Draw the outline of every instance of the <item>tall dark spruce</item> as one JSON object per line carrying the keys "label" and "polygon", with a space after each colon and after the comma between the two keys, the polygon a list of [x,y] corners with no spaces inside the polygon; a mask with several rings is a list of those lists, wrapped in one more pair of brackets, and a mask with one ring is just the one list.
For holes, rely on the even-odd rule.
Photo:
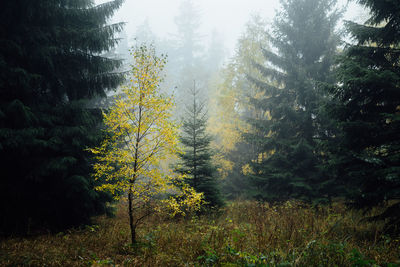
{"label": "tall dark spruce", "polygon": [[250,163],[251,171],[248,176],[255,188],[255,198],[273,201],[282,201],[293,198],[316,202],[326,201],[330,197],[332,181],[325,175],[322,167],[323,161],[323,152],[319,144],[324,135],[323,126],[327,123],[319,113],[319,105],[326,98],[320,89],[322,83],[332,81],[331,68],[339,39],[335,31],[335,26],[340,16],[340,12],[335,9],[336,0],[281,0],[282,10],[275,19],[270,40],[272,49],[264,51],[266,64],[253,64],[263,76],[264,81],[250,76],[249,80],[257,86],[264,93],[264,97],[251,99],[251,104],[264,115],[257,119],[248,119],[253,131],[245,135],[246,140],[258,149],[257,154]]}
{"label": "tall dark spruce", "polygon": [[[338,170],[338,183],[345,183],[347,187],[348,198],[358,207],[369,208],[386,202],[392,205],[391,201],[400,199],[400,33],[400,7],[397,0],[360,0],[358,2],[371,9],[371,17],[364,26],[348,21],[345,25],[357,44],[349,45],[340,60],[340,67],[338,71],[339,85],[333,89],[333,95],[338,101],[332,104],[331,115],[337,119],[337,123],[342,133],[330,143],[333,156],[331,162],[333,167]],[[387,226],[389,230],[400,232],[400,203],[396,202],[377,218],[389,218]]]}
{"label": "tall dark spruce", "polygon": [[94,190],[96,183],[91,176],[91,160],[85,148],[92,147],[100,141],[102,120],[101,111],[87,106],[87,100],[99,96],[104,97],[106,90],[117,87],[123,79],[123,75],[113,72],[121,65],[120,61],[105,58],[99,55],[108,50],[118,42],[113,36],[123,28],[121,23],[107,25],[107,21],[122,4],[122,0],[116,0],[97,6],[90,0],[56,0],[52,1],[38,0],[17,0],[13,1],[1,1],[0,8],[0,163],[0,234],[28,233],[38,229],[58,230],[83,223],[88,223],[91,216],[105,212],[109,196]]}
{"label": "tall dark spruce", "polygon": [[212,153],[210,147],[211,137],[206,133],[207,119],[204,101],[199,103],[198,96],[198,90],[194,87],[191,91],[193,98],[193,104],[186,107],[186,114],[183,120],[182,132],[180,139],[184,147],[184,153],[179,154],[181,162],[176,170],[181,173],[189,176],[185,181],[198,192],[204,194],[204,200],[207,202],[206,207],[220,207],[223,203],[218,184],[216,174],[216,168],[213,164],[211,159]]}

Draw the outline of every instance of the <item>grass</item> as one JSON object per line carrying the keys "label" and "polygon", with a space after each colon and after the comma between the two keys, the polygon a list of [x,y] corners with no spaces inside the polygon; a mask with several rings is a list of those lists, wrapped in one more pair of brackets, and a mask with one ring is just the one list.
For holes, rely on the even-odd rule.
{"label": "grass", "polygon": [[356,211],[348,210],[341,204],[315,209],[298,202],[289,202],[276,206],[254,202],[240,201],[230,203],[221,211],[212,215],[186,218],[170,218],[166,215],[151,216],[138,230],[138,244],[133,247],[129,244],[129,229],[125,206],[120,206],[115,218],[100,217],[95,219],[95,224],[79,230],[70,230],[62,233],[43,235],[26,238],[11,238],[0,241],[0,266],[7,266],[400,266],[400,239],[383,234],[383,223],[361,221],[362,214]]}

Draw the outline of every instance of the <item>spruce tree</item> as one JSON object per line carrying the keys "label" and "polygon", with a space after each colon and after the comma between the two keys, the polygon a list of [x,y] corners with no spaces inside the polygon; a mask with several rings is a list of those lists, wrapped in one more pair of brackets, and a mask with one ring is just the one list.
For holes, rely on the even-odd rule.
{"label": "spruce tree", "polygon": [[[346,22],[347,29],[356,42],[346,47],[344,54],[340,59],[340,67],[338,71],[339,86],[333,88],[333,95],[337,101],[331,104],[331,114],[336,120],[341,134],[330,142],[330,146],[332,155],[331,166],[338,170],[337,177],[337,183],[344,183],[348,187],[347,196],[356,206],[368,209],[379,204],[400,199],[400,87],[400,10],[398,1],[392,0],[362,0],[358,2],[371,9],[371,17],[364,26],[353,22]],[[390,218],[387,226],[394,230],[400,231],[400,205],[398,202],[377,218]]]}
{"label": "spruce tree", "polygon": [[186,106],[186,113],[183,120],[182,131],[180,138],[181,143],[184,145],[184,152],[179,154],[179,157],[181,161],[177,169],[177,171],[188,176],[185,182],[195,189],[197,193],[204,193],[204,198],[207,207],[220,207],[223,203],[216,177],[216,168],[212,162],[212,152],[210,148],[211,136],[206,133],[207,120],[205,106],[205,102],[199,102],[198,97],[199,92],[195,87],[195,83],[191,92],[193,99],[193,104]]}
{"label": "spruce tree", "polygon": [[96,183],[91,176],[91,158],[85,148],[96,145],[101,139],[102,114],[99,110],[88,106],[87,101],[92,98],[105,96],[106,90],[114,88],[123,80],[123,75],[112,72],[122,64],[119,60],[113,60],[100,56],[118,42],[113,36],[123,28],[121,23],[107,25],[107,21],[122,4],[122,0],[116,0],[97,6],[90,0],[66,0],[44,1],[15,0],[17,1],[2,1],[0,5],[0,15],[2,22],[0,30],[0,165],[2,172],[0,182],[0,234],[25,233],[38,229],[58,230],[83,223],[88,223],[91,216],[106,212],[106,201],[112,200],[109,195],[94,191]]}
{"label": "spruce tree", "polygon": [[253,64],[265,78],[259,79],[249,75],[249,80],[259,88],[264,97],[251,98],[251,103],[259,113],[258,118],[248,120],[253,130],[245,134],[245,138],[257,149],[257,153],[250,163],[249,177],[255,188],[255,197],[262,199],[276,201],[282,201],[293,198],[316,202],[325,201],[328,196],[327,188],[331,181],[326,179],[320,166],[322,162],[322,155],[319,145],[318,138],[324,123],[318,114],[319,105],[324,98],[323,94],[319,89],[319,85],[323,82],[328,82],[332,76],[330,72],[339,38],[335,32],[335,25],[341,14],[335,8],[336,0],[281,0],[282,10],[275,19],[272,33],[269,37],[272,46],[271,50],[263,49],[266,64]]}

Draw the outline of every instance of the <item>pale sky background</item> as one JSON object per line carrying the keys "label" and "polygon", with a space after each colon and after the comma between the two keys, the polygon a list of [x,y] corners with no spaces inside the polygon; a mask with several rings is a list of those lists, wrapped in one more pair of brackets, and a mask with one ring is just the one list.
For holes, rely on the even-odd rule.
{"label": "pale sky background", "polygon": [[[200,30],[206,44],[213,30],[216,30],[223,38],[228,55],[232,55],[238,39],[245,28],[245,24],[249,21],[252,14],[257,14],[268,21],[272,21],[276,10],[279,6],[279,0],[193,0],[201,15],[201,21],[202,25]],[[115,15],[113,21],[122,21],[126,22],[125,30],[129,38],[133,37],[137,27],[142,24],[147,19],[153,32],[159,37],[170,39],[169,37],[177,31],[174,22],[174,17],[178,14],[179,6],[182,0],[125,0],[125,2]],[[343,19],[359,21],[361,9],[353,2],[351,2]],[[348,0],[339,0],[339,5],[345,5]],[[96,0],[96,4],[106,2],[106,0]]]}

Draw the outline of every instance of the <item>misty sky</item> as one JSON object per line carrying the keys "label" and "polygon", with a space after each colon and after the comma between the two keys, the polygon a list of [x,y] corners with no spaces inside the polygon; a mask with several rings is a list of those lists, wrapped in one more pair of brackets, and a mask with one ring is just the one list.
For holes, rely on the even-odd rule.
{"label": "misty sky", "polygon": [[[214,29],[223,37],[225,46],[229,54],[232,54],[237,40],[244,29],[246,22],[248,22],[252,14],[257,14],[268,21],[272,21],[276,9],[279,8],[279,0],[193,0],[201,15],[202,26],[200,30],[204,38],[204,42],[206,42]],[[176,28],[174,22],[174,17],[178,14],[179,6],[182,0],[124,0],[126,1],[114,17],[114,21],[123,21],[127,22],[125,29],[130,39],[133,36],[137,27],[142,24],[147,19],[153,32],[158,36],[162,38],[169,38],[170,35],[176,33]],[[345,19],[358,20],[360,10],[354,3],[350,3]],[[339,0],[341,5],[347,4],[347,0]],[[96,4],[106,2],[106,0],[96,0]]]}

